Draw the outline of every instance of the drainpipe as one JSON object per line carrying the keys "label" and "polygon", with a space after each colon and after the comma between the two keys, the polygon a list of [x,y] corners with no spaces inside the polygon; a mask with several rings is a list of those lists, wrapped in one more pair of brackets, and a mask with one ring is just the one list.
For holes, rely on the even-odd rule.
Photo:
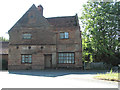
{"label": "drainpipe", "polygon": [[58,57],[57,53],[58,51],[57,39],[58,39],[57,36],[58,33],[56,31],[56,68],[57,70],[58,59],[57,55]]}

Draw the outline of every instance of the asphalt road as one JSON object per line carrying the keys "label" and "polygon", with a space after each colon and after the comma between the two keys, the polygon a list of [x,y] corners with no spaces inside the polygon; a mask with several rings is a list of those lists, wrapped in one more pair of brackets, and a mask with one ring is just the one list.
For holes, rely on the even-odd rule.
{"label": "asphalt road", "polygon": [[31,71],[27,70],[29,71],[9,71],[11,72],[6,71],[4,72],[0,71],[0,89],[3,88],[118,88],[118,82],[108,81],[94,79],[93,77],[97,75],[97,73],[106,73],[106,71],[88,71],[72,70],[47,70],[35,71]]}

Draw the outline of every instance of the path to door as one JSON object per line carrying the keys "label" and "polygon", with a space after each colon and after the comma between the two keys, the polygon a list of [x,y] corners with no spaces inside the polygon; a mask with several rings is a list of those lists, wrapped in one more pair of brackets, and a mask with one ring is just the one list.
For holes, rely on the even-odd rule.
{"label": "path to door", "polygon": [[9,73],[10,72],[0,72],[0,89],[3,88],[118,88],[118,83],[116,82],[107,81],[101,80],[97,80],[93,78],[96,74],[102,72],[100,73],[104,73],[103,71],[101,72],[102,71],[98,72],[88,71],[70,70],[47,70],[35,71],[31,71],[27,70],[29,71],[14,71],[13,73],[13,71]]}

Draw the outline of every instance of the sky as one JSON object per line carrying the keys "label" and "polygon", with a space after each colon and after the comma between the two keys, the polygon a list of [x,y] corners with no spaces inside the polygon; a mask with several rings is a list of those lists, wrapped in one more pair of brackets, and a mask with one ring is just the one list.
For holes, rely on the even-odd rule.
{"label": "sky", "polygon": [[82,8],[83,4],[87,2],[87,0],[1,0],[0,3],[0,13],[1,11],[0,16],[0,37],[2,36],[8,39],[9,37],[8,33],[7,35],[8,30],[10,30],[10,29],[23,15],[34,3],[36,6],[36,7],[41,4],[42,5],[44,9],[43,14],[45,18],[50,17],[67,16],[73,16],[77,13],[79,15],[81,14],[82,10]]}

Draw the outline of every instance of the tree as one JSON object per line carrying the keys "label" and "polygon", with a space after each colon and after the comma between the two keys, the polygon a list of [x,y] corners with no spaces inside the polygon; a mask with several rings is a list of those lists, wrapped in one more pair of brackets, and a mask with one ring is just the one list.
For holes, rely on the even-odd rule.
{"label": "tree", "polygon": [[9,41],[9,40],[3,37],[0,37],[0,41]]}
{"label": "tree", "polygon": [[120,41],[119,37],[120,29],[119,24],[120,18],[120,11],[119,13],[120,7],[120,2],[89,2],[83,6],[84,10],[83,10],[81,18],[80,18],[83,25],[84,30],[82,34],[83,40],[83,54],[84,60],[86,56],[89,57],[91,56],[94,62],[95,61],[102,61],[106,63],[108,63],[114,65],[118,65],[116,64],[120,63]]}

